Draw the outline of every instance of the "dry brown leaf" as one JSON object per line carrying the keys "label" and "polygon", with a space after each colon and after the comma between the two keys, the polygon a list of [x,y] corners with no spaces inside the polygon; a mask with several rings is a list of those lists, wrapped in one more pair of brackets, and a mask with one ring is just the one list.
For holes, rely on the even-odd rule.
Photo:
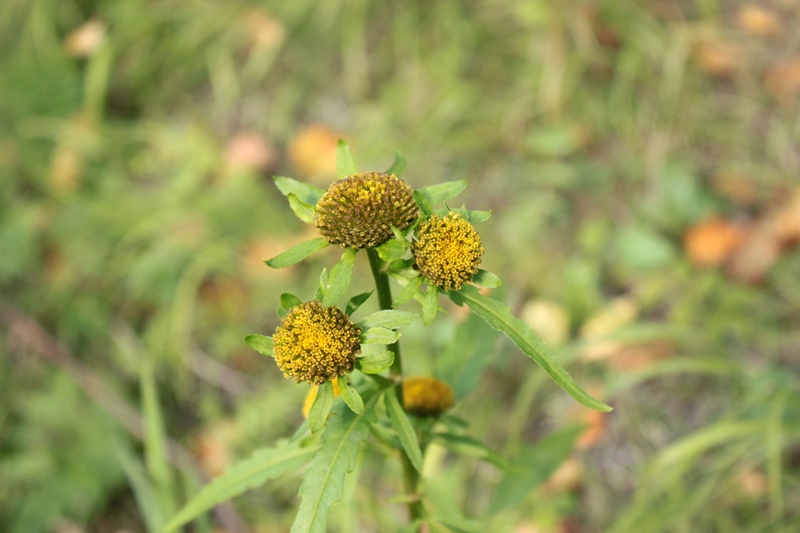
{"label": "dry brown leaf", "polygon": [[711,267],[718,266],[726,262],[741,246],[745,236],[745,231],[742,226],[721,218],[716,217],[704,221],[688,230],[685,234],[683,239],[684,249],[688,259],[695,265],[703,267]]}
{"label": "dry brown leaf", "polygon": [[244,131],[235,135],[228,143],[225,153],[225,162],[226,168],[232,171],[246,171],[257,172],[266,171],[275,166],[277,162],[277,151],[272,143],[256,132],[252,131]]}
{"label": "dry brown leaf", "polygon": [[311,125],[302,130],[290,143],[288,150],[290,160],[302,174],[316,181],[324,181],[331,177],[336,175],[336,152],[338,141],[341,135],[337,132],[325,126],[319,125]]}
{"label": "dry brown leaf", "polygon": [[107,31],[107,27],[105,23],[96,19],[90,19],[67,35],[64,41],[64,48],[67,53],[74,57],[87,57],[93,55],[102,45],[105,40]]}
{"label": "dry brown leaf", "polygon": [[773,96],[778,101],[783,103],[790,102],[800,94],[800,57],[796,57],[777,64],[770,68],[767,72],[764,81],[765,87]]}
{"label": "dry brown leaf", "polygon": [[775,36],[781,33],[782,29],[781,21],[773,11],[758,5],[753,4],[741,7],[737,14],[737,21],[740,27],[747,33],[753,36],[762,37],[768,37]]}
{"label": "dry brown leaf", "polygon": [[546,342],[555,346],[563,344],[567,340],[569,333],[569,314],[564,308],[556,303],[544,300],[537,299],[533,299],[524,304],[520,313],[520,318],[530,326]]}
{"label": "dry brown leaf", "polygon": [[744,58],[743,52],[734,44],[720,40],[702,40],[694,46],[693,55],[695,60],[701,70],[713,76],[720,77],[727,77],[733,75]]}

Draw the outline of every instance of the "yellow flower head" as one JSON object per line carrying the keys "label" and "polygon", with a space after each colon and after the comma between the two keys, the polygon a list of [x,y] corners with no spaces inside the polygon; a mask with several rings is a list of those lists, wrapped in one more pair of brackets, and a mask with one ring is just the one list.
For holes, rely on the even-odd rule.
{"label": "yellow flower head", "polygon": [[418,267],[423,276],[433,284],[444,290],[459,290],[463,282],[468,282],[477,272],[477,267],[481,262],[481,257],[484,251],[480,238],[473,226],[456,212],[450,212],[443,218],[433,215],[416,230],[416,238],[411,247]]}
{"label": "yellow flower head", "polygon": [[357,354],[361,351],[359,339],[360,331],[349,321],[349,317],[336,307],[323,307],[319,301],[312,300],[293,307],[283,319],[273,338],[274,342],[273,352],[275,360],[285,377],[294,379],[298,382],[306,382],[319,385],[338,376],[351,372],[354,368]]}
{"label": "yellow flower head", "polygon": [[408,227],[416,220],[419,210],[414,200],[412,188],[394,175],[374,172],[366,172],[353,175],[333,183],[316,205],[314,224],[331,244],[336,244],[348,248],[359,248],[375,247],[392,238],[392,225],[402,230]]}
{"label": "yellow flower head", "polygon": [[443,382],[431,377],[412,377],[404,379],[402,383],[403,405],[406,411],[414,415],[427,417],[440,415],[454,404],[454,393],[451,387]]}

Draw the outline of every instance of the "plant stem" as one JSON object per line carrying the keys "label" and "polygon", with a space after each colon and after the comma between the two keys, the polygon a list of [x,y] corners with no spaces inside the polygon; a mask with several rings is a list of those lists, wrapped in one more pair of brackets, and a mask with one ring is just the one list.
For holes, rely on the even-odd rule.
{"label": "plant stem", "polygon": [[424,517],[425,514],[423,505],[419,493],[419,473],[413,465],[408,457],[405,453],[401,453],[401,460],[403,471],[404,485],[406,496],[410,498],[407,505],[409,510],[410,520],[412,523]]}
{"label": "plant stem", "polygon": [[[382,269],[382,262],[376,250],[372,248],[367,248],[367,252],[378,295],[379,306],[381,310],[392,309],[392,300],[391,289],[389,285],[388,275]],[[402,377],[402,362],[399,341],[387,346],[394,354],[394,361],[390,369],[390,373],[392,377],[398,379]]]}

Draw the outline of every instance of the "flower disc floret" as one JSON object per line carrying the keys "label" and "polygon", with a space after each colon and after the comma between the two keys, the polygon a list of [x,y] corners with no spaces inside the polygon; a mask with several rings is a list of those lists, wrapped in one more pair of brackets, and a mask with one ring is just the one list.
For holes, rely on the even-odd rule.
{"label": "flower disc floret", "polygon": [[454,402],[454,393],[451,387],[443,382],[431,377],[411,377],[404,380],[402,384],[403,400],[404,409],[411,414],[427,417],[438,416],[451,407]]}
{"label": "flower disc floret", "polygon": [[366,172],[353,175],[333,183],[316,205],[314,224],[329,242],[347,248],[364,248],[378,246],[393,237],[392,225],[402,230],[410,226],[418,217],[419,209],[413,198],[413,190],[408,184],[391,174],[372,172]]}
{"label": "flower disc floret", "polygon": [[422,275],[435,285],[444,290],[459,290],[464,282],[469,282],[476,273],[484,251],[480,238],[473,226],[456,212],[450,212],[443,218],[433,215],[417,229],[416,240],[411,244],[416,263]]}
{"label": "flower disc floret", "polygon": [[359,339],[360,330],[351,323],[348,316],[336,307],[323,307],[319,301],[312,300],[293,307],[281,322],[273,338],[274,344],[273,353],[277,364],[285,377],[294,379],[298,382],[320,385],[327,381],[350,372],[354,369],[356,358],[361,351]]}

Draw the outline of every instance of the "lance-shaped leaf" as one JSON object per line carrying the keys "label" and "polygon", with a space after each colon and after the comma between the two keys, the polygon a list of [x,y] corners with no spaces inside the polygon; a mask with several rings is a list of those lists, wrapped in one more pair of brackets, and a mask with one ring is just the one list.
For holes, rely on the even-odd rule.
{"label": "lance-shaped leaf", "polygon": [[467,183],[464,179],[459,181],[447,182],[426,187],[419,190],[420,193],[425,196],[429,203],[433,205],[443,202],[458,195],[466,188]]}
{"label": "lance-shaped leaf", "polygon": [[380,327],[394,329],[409,325],[415,322],[420,318],[417,313],[395,310],[382,310],[374,313],[365,318],[356,324],[357,327],[364,329],[375,327]]}
{"label": "lance-shaped leaf", "polygon": [[496,452],[487,447],[485,444],[472,437],[464,435],[458,435],[450,433],[438,433],[433,436],[437,443],[450,450],[463,455],[475,457],[486,461],[504,470],[510,469],[509,463]]}
{"label": "lance-shaped leaf", "polygon": [[348,144],[344,141],[340,139],[337,144],[336,157],[336,163],[337,175],[340,180],[351,175],[359,173],[358,171],[353,154]]}
{"label": "lance-shaped leaf", "polygon": [[327,517],[330,506],[341,498],[346,474],[354,469],[359,445],[369,436],[371,423],[376,419],[374,408],[378,395],[372,395],[366,401],[364,414],[356,414],[341,403],[337,403],[336,412],[331,418],[323,435],[321,448],[313,457],[304,474],[304,479],[299,491],[302,501],[290,533],[325,533],[327,526]]}
{"label": "lance-shaped leaf", "polygon": [[471,282],[480,286],[488,288],[495,288],[499,287],[502,283],[499,277],[492,273],[486,270],[478,269],[478,272],[472,277]]}
{"label": "lance-shaped leaf", "polygon": [[363,414],[365,408],[363,400],[356,389],[355,389],[346,376],[338,376],[338,383],[341,391],[341,395],[345,402],[352,411],[358,414]]}
{"label": "lance-shaped leaf", "polygon": [[302,304],[301,300],[296,296],[290,293],[281,293],[280,300],[282,307],[288,311],[292,308]]}
{"label": "lance-shaped leaf", "polygon": [[323,238],[315,238],[301,243],[271,259],[264,261],[267,265],[273,268],[284,268],[295,264],[303,260],[312,254],[328,246],[328,241]]}
{"label": "lance-shaped leaf", "polygon": [[426,215],[430,215],[434,213],[434,210],[432,205],[425,195],[420,192],[419,190],[415,190],[413,193],[414,198],[418,206],[422,212]]}
{"label": "lance-shaped leaf", "polygon": [[296,444],[256,450],[250,458],[228,468],[225,473],[217,477],[207,485],[181,509],[174,516],[166,526],[165,531],[172,531],[187,523],[217,505],[243,493],[248,490],[260,487],[269,480],[282,474],[298,471],[317,450],[318,446],[304,447]]}
{"label": "lance-shaped leaf", "polygon": [[384,395],[384,402],[389,419],[410,461],[417,471],[421,471],[423,458],[416,434],[410,420],[401,406],[399,395],[400,386],[396,386],[386,391]]}
{"label": "lance-shaped leaf", "polygon": [[364,374],[377,374],[391,367],[394,360],[394,353],[390,351],[381,351],[367,354],[356,359],[356,368]]}
{"label": "lance-shaped leaf", "polygon": [[558,361],[541,340],[526,323],[512,315],[509,307],[503,303],[484,296],[473,286],[465,285],[458,291],[448,291],[449,297],[458,305],[467,304],[473,312],[482,318],[492,327],[503,332],[529,357],[542,367],[557,384],[583,405],[604,412],[611,411],[612,408],[594,399],[579,386]]}
{"label": "lance-shaped leaf", "polygon": [[399,151],[395,151],[395,158],[392,166],[385,172],[389,174],[393,174],[398,177],[402,177],[404,171],[407,165],[407,160],[403,153]]}
{"label": "lance-shaped leaf", "polygon": [[321,301],[327,291],[328,281],[329,275],[327,269],[324,267],[320,274],[319,282],[317,290],[315,293],[315,299],[319,300]]}
{"label": "lance-shaped leaf", "polygon": [[487,220],[491,217],[492,211],[486,211],[468,210],[463,204],[461,207],[454,209],[447,207],[441,209],[437,209],[435,212],[438,216],[443,217],[452,212],[456,212],[460,214],[462,218],[472,224],[476,224]]}
{"label": "lance-shaped leaf", "polygon": [[407,283],[402,289],[393,303],[391,307],[400,307],[406,303],[417,294],[424,280],[423,276],[418,276]]}
{"label": "lance-shaped leaf", "polygon": [[275,183],[278,189],[287,197],[291,194],[295,194],[300,200],[308,204],[315,205],[323,195],[325,191],[309,184],[301,182],[291,178],[285,177],[275,177]]}
{"label": "lance-shaped leaf", "polygon": [[366,302],[373,293],[374,289],[367,292],[362,293],[351,298],[347,303],[345,313],[348,315],[352,315],[362,304]]}
{"label": "lance-shaped leaf", "polygon": [[288,200],[291,208],[297,217],[304,222],[311,224],[313,223],[314,213],[314,205],[308,203],[301,200],[298,196],[291,192],[288,196]]}
{"label": "lance-shaped leaf", "polygon": [[341,261],[334,266],[328,279],[328,285],[322,301],[323,306],[328,307],[336,305],[346,293],[351,281],[353,268],[357,251],[355,248],[346,248],[342,255]]}
{"label": "lance-shaped leaf", "polygon": [[362,344],[392,344],[400,338],[400,333],[386,328],[374,327],[362,331],[362,332],[359,338]]}
{"label": "lance-shaped leaf", "polygon": [[438,289],[435,285],[429,284],[423,303],[423,322],[426,326],[431,324],[435,317],[438,309]]}
{"label": "lance-shaped leaf", "polygon": [[390,239],[377,247],[376,249],[380,257],[386,262],[390,262],[402,258],[406,251],[410,245],[408,242],[404,240]]}
{"label": "lance-shaped leaf", "polygon": [[273,357],[273,341],[272,337],[254,334],[245,337],[244,340],[249,346],[258,352],[269,357]]}
{"label": "lance-shaped leaf", "polygon": [[308,425],[311,432],[315,433],[324,427],[331,410],[334,396],[333,386],[331,381],[327,381],[318,387],[317,395],[308,414]]}

